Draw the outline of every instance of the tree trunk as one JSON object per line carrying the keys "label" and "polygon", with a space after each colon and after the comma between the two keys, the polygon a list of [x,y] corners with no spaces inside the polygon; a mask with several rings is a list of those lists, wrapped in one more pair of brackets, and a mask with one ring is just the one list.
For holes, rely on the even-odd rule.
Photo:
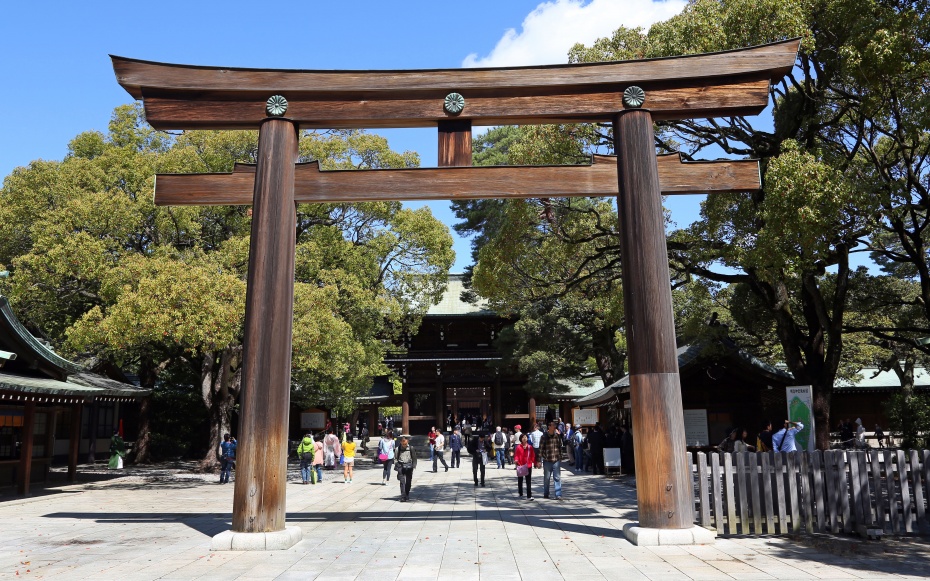
{"label": "tree trunk", "polygon": [[831,445],[830,434],[830,411],[832,396],[832,384],[826,388],[821,386],[813,385],[813,415],[815,423],[815,429],[816,447],[820,450],[829,450]]}
{"label": "tree trunk", "polygon": [[231,428],[231,416],[241,382],[241,366],[237,356],[241,353],[241,346],[232,346],[220,351],[218,361],[215,353],[205,353],[201,368],[201,387],[203,401],[207,407],[210,420],[210,439],[208,449],[201,463],[201,470],[213,472],[219,469],[219,453],[224,434],[233,432]]}
{"label": "tree trunk", "polygon": [[138,436],[133,451],[133,463],[137,464],[148,463],[151,461],[150,454],[151,432],[151,397],[146,397],[141,400],[139,411],[139,419]]}
{"label": "tree trunk", "polygon": [[[133,452],[133,463],[147,463],[151,461],[150,455],[151,433],[151,395],[140,402],[138,435]],[[156,367],[151,358],[143,356],[140,362],[139,376],[140,386],[154,392],[158,376]]]}
{"label": "tree trunk", "polygon": [[220,445],[223,441],[224,434],[231,433],[230,423],[230,418],[233,407],[233,402],[219,398],[209,409],[210,421],[210,437],[208,449],[201,463],[201,469],[208,472],[214,472],[219,469],[220,464],[219,461]]}
{"label": "tree trunk", "polygon": [[614,335],[615,331],[613,327],[606,326],[596,330],[592,334],[592,350],[599,373],[606,387],[610,385],[624,375],[625,355],[617,351]]}

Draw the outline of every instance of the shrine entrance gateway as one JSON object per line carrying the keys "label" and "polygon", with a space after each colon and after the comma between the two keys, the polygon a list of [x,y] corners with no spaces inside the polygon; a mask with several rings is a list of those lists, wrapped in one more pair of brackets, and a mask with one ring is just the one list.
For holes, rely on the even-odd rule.
{"label": "shrine entrance gateway", "polygon": [[[741,50],[672,58],[588,64],[508,68],[386,71],[292,71],[183,66],[111,57],[118,81],[134,98],[143,100],[147,123],[157,129],[260,129],[256,166],[239,166],[230,174],[156,177],[156,204],[254,204],[246,308],[239,454],[234,494],[233,529],[214,538],[214,548],[280,548],[300,540],[299,528],[285,526],[285,486],[297,202],[352,202],[386,200],[591,196],[617,195],[635,448],[639,522],[626,533],[632,542],[669,544],[706,541],[693,524],[692,485],[686,451],[661,194],[757,190],[761,185],[756,161],[681,163],[676,157],[655,156],[653,121],[758,114],[768,105],[770,84],[786,75],[796,62],[798,39]],[[613,124],[616,158],[596,157],[591,165],[564,167],[471,167],[471,125],[547,124],[608,121]],[[297,164],[299,129],[438,127],[439,164],[444,168],[321,172],[316,164]]]}

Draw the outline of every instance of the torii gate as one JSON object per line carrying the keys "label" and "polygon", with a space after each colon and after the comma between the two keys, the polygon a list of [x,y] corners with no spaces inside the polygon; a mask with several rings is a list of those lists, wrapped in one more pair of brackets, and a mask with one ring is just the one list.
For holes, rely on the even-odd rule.
{"label": "torii gate", "polygon": [[[634,433],[639,523],[625,529],[630,541],[640,544],[679,544],[712,541],[712,534],[693,525],[692,483],[687,460],[661,194],[759,190],[760,184],[757,161],[682,163],[673,156],[655,156],[653,121],[758,114],[768,103],[770,84],[786,75],[796,62],[798,39],[740,50],[671,58],[588,64],[503,68],[375,71],[266,70],[172,65],[111,56],[118,81],[134,98],[143,100],[148,123],[156,129],[259,129],[258,161],[255,167],[238,165],[232,174],[157,176],[156,204],[254,204],[247,291],[239,451],[231,530],[214,537],[214,549],[285,548],[300,540],[300,527],[285,527],[285,495],[297,202],[591,196],[617,195]],[[545,123],[612,122],[617,163],[597,155],[590,166],[530,167],[450,167],[471,165],[471,126]],[[296,165],[300,128],[439,127],[439,169],[419,169],[321,172],[316,164]]]}

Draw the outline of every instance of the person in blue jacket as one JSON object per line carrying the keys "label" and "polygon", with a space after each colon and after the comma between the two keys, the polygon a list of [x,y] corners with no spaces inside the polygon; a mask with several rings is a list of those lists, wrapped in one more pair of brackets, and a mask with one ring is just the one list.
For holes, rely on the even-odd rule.
{"label": "person in blue jacket", "polygon": [[230,473],[235,464],[237,443],[236,439],[230,436],[227,432],[224,436],[224,440],[221,444],[221,465],[220,484],[229,483]]}

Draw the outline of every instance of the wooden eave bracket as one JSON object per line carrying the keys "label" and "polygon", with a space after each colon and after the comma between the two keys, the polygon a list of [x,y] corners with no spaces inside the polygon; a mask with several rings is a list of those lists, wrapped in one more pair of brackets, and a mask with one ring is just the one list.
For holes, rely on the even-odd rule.
{"label": "wooden eave bracket", "polygon": [[[296,165],[295,202],[300,203],[328,203],[498,198],[589,197],[615,196],[618,192],[616,156],[595,155],[589,165],[553,166],[501,166],[322,171],[317,161]],[[754,191],[761,188],[758,160],[731,160],[684,162],[677,153],[657,156],[661,193],[665,195],[716,192]],[[237,163],[233,172],[220,174],[158,174],[155,183],[155,204],[161,205],[250,205],[253,197],[255,165]]]}

